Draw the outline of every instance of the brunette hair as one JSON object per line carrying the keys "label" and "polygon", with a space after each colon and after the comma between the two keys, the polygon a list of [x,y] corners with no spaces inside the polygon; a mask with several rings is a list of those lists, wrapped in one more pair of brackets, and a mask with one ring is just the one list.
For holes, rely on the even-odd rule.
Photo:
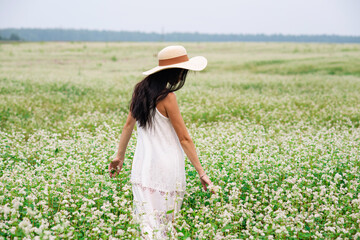
{"label": "brunette hair", "polygon": [[152,126],[152,120],[154,116],[157,103],[162,100],[170,93],[178,90],[183,87],[185,82],[188,71],[187,69],[175,68],[171,68],[157,72],[146,77],[135,86],[134,90],[130,104],[130,110],[132,115],[139,123],[140,127]]}

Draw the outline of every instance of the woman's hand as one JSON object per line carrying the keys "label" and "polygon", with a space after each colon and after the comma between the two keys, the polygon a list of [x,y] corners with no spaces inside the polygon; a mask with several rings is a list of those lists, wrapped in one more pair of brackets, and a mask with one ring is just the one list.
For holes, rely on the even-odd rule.
{"label": "woman's hand", "polygon": [[122,168],[123,164],[124,161],[119,158],[114,158],[116,159],[113,159],[111,163],[110,163],[108,168],[110,175],[110,177],[114,177],[118,174],[119,174]]}
{"label": "woman's hand", "polygon": [[[207,191],[207,186],[213,186],[213,184],[207,175],[206,174],[200,179],[201,181],[201,183],[205,191]],[[210,192],[215,193],[215,191],[213,190]]]}

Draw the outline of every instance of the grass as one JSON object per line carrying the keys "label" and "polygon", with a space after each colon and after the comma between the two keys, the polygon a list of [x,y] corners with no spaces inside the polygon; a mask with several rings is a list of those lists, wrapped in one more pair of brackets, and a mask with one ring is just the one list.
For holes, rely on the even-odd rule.
{"label": "grass", "polygon": [[[180,239],[235,239],[252,237],[257,239],[320,238],[359,238],[360,154],[360,46],[356,44],[243,43],[183,43],[190,56],[203,55],[208,59],[208,66],[202,73],[190,73],[184,88],[176,93],[182,114],[197,147],[201,162],[211,179],[219,188],[219,193],[214,195],[202,190],[195,170],[186,158],[187,190],[181,212],[174,223]],[[135,130],[127,151],[125,166],[119,178],[110,179],[106,170],[108,164],[115,152],[122,127],[126,119],[130,99],[134,85],[143,78],[140,73],[156,65],[156,54],[164,46],[177,43],[52,43],[36,43],[0,44],[0,235],[5,238],[24,237],[45,239],[84,238],[106,239],[110,236],[120,239],[139,238],[139,227],[132,217],[132,192],[129,180],[132,159],[136,145]]]}

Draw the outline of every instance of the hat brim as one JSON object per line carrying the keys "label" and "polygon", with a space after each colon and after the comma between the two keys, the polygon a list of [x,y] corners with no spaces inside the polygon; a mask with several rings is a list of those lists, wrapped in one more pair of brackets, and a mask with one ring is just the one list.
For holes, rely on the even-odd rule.
{"label": "hat brim", "polygon": [[207,64],[207,60],[205,57],[201,56],[198,56],[194,57],[185,62],[175,64],[164,66],[158,66],[151,69],[142,73],[142,74],[147,76],[148,75],[152,74],[165,69],[174,68],[179,68],[191,70],[195,71],[199,71],[203,70],[206,66]]}

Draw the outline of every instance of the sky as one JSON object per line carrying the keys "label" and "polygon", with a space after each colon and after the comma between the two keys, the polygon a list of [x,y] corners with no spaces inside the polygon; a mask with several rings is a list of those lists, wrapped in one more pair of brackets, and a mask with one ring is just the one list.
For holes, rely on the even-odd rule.
{"label": "sky", "polygon": [[163,33],[178,32],[218,33],[245,34],[291,34],[295,35],[304,34],[331,34],[360,36],[360,0],[215,0],[183,0],[179,1],[167,0],[57,0],[0,0],[0,28],[56,28],[129,31],[138,31]]}

